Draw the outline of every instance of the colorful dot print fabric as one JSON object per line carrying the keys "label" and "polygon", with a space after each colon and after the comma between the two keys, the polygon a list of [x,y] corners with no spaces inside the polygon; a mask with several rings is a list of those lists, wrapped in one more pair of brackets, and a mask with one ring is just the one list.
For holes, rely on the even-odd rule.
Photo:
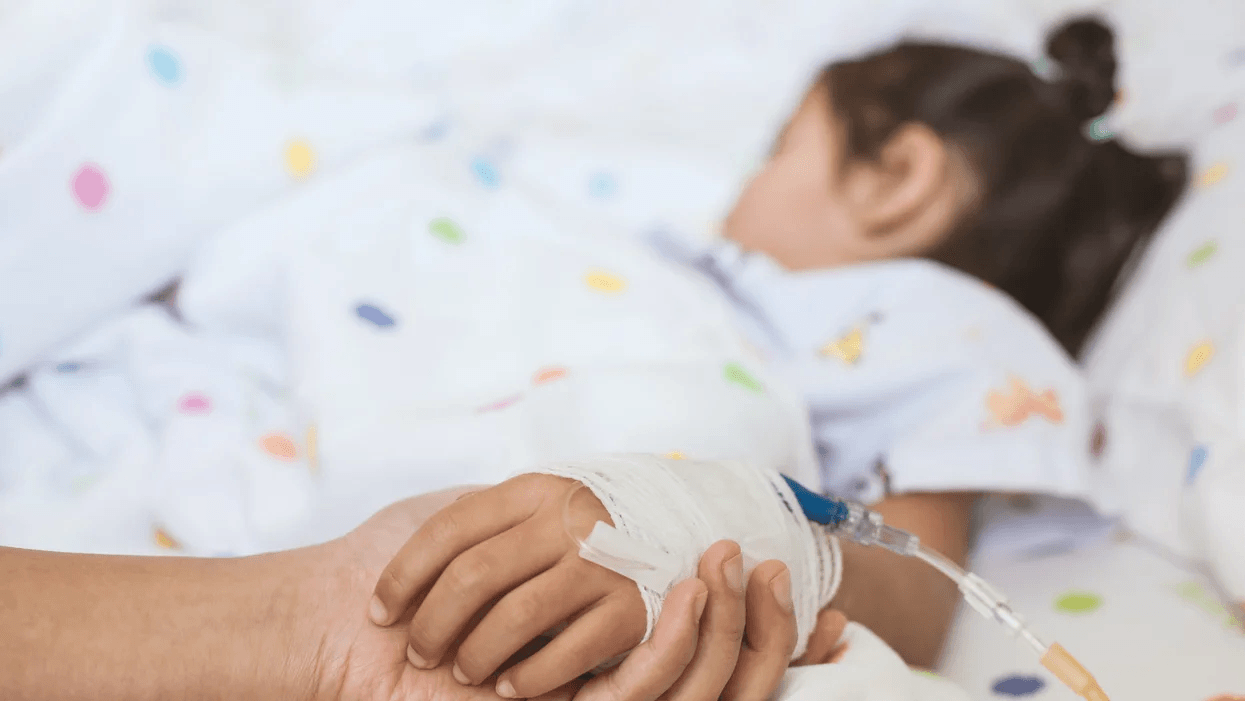
{"label": "colorful dot print fabric", "polygon": [[[25,244],[0,267],[0,297],[26,300],[24,304],[0,307],[0,380],[6,382],[67,339],[79,336],[181,273],[190,255],[210,236],[245,215],[315,180],[315,175],[400,134],[412,133],[432,120],[426,99],[343,83],[324,85],[321,78],[288,85],[269,69],[238,70],[238,66],[264,66],[268,59],[259,51],[212,32],[193,30],[176,19],[153,16],[145,7],[104,3],[69,16],[55,28],[40,21],[38,12],[6,17],[6,30],[25,37],[16,85],[43,85],[33,96],[19,90],[11,99],[24,101],[20,112],[31,117],[0,126],[0,200],[7,230],[24,232]],[[244,124],[247,138],[236,136]]]}
{"label": "colorful dot print fabric", "polygon": [[[1209,587],[1191,578],[1178,558],[1166,558],[1161,548],[1140,537],[1101,542],[1078,550],[1035,556],[1016,561],[999,555],[976,562],[975,571],[1005,592],[1012,607],[1024,617],[1029,628],[1045,642],[1057,641],[1084,665],[1110,697],[1161,698],[1181,688],[1188,698],[1208,700],[1241,688],[1245,675],[1231,663],[1245,642],[1245,632],[1228,624],[1230,617]],[[1041,665],[1034,652],[1026,645],[1010,644],[999,625],[965,609],[957,625],[959,639],[952,642],[939,671],[957,681],[974,698],[1074,698],[1059,679]],[[1126,639],[1117,634],[1139,615],[1164,622],[1165,630],[1134,628]],[[986,530],[1003,526],[1007,521],[994,519],[982,524]],[[1166,659],[1179,659],[1179,674],[1166,667]]]}
{"label": "colorful dot print fabric", "polygon": [[111,191],[111,186],[100,165],[88,163],[81,166],[72,176],[70,185],[73,196],[79,205],[87,211],[98,211],[102,209]]}
{"label": "colorful dot print fabric", "polygon": [[[725,171],[753,146],[729,138],[747,110],[696,123],[625,94],[590,93],[602,120],[629,102],[641,106],[618,133],[636,135],[664,126],[688,137],[653,146],[593,136],[558,142],[570,121],[543,135],[507,115],[543,115],[539,90],[501,91],[457,112],[398,89],[354,91],[294,64],[275,64],[230,43],[136,15],[96,20],[82,52],[98,82],[52,98],[75,108],[51,121],[48,104],[31,107],[56,131],[0,142],[0,212],[30,243],[0,278],[0,315],[0,387],[22,379],[0,399],[0,531],[30,546],[124,551],[147,555],[231,557],[337,537],[395,495],[502,479],[525,460],[561,458],[578,450],[638,450],[693,460],[735,455],[797,472],[803,481],[868,501],[906,490],[995,487],[1001,475],[1019,489],[1082,490],[1033,455],[1085,455],[1092,421],[1072,367],[1004,312],[914,322],[867,294],[868,282],[822,291],[779,286],[725,291],[650,263],[651,251],[597,244],[592,216],[613,212],[628,233],[662,222],[697,235],[718,229]],[[1245,688],[1218,655],[1235,650],[1217,593],[1185,574],[1098,568],[1059,560],[998,580],[1043,630],[1091,663],[1115,698],[1236,699]],[[1226,405],[1213,392],[1236,367],[1235,319],[1195,311],[1235,307],[1223,276],[1241,269],[1231,216],[1195,217],[1162,273],[1197,299],[1178,313],[1150,303],[1154,331],[1133,346],[1166,375],[1193,430],[1164,455],[1167,484],[1214,485],[1231,436],[1203,429]],[[971,648],[979,667],[943,670],[973,698],[1056,697],[1060,686],[1028,657],[1011,657],[993,629]],[[648,94],[675,85],[703,107],[713,86],[736,101],[771,102],[706,69],[695,83],[674,80],[658,49],[697,40],[682,30],[643,41],[647,54],[622,57]],[[1190,174],[1190,202],[1238,202],[1240,152],[1205,147]],[[1134,669],[1159,668],[1163,640],[1186,640],[1188,688],[1167,688]],[[1240,129],[1239,101],[1223,96],[1192,118],[1214,136]],[[183,275],[182,323],[133,302]],[[1102,461],[1145,443],[1108,411],[1111,446]],[[1131,647],[1117,642],[1149,614],[1168,635]],[[1107,119],[1088,126],[1090,139],[1112,139],[1126,125]],[[591,64],[548,51],[549,64],[587,73]],[[932,377],[959,377],[952,390],[923,394]],[[797,41],[731,26],[749,42]],[[20,483],[12,464],[38,466],[40,479]],[[877,398],[922,398],[923,406],[881,406]],[[773,371],[777,358],[797,358],[792,374]],[[43,510],[25,508],[13,495],[34,495]],[[1147,98],[1131,88],[1121,108]],[[724,29],[703,17],[706,37]],[[1221,68],[1242,63],[1218,51]],[[536,193],[542,206],[515,204]],[[903,443],[868,437],[903,434]]]}
{"label": "colorful dot print fabric", "polygon": [[[980,485],[983,491],[1014,491],[1022,481],[1034,492],[1052,489],[1088,493],[1088,445],[1092,428],[1086,386],[1070,361],[1041,326],[1017,314],[1013,305],[998,290],[923,261],[885,261],[855,270],[791,274],[761,254],[742,251],[729,242],[702,248],[667,235],[655,237],[655,245],[664,255],[698,273],[731,301],[763,358],[773,358],[807,401],[824,489],[870,504],[925,483],[935,492],[947,483]],[[723,372],[732,383],[755,392],[771,392],[770,385],[747,380],[752,368],[741,362]]]}
{"label": "colorful dot print fabric", "polygon": [[[1183,557],[1204,558],[1208,574],[1229,599],[1245,599],[1245,575],[1235,563],[1245,562],[1245,550],[1230,545],[1241,525],[1234,515],[1242,502],[1226,466],[1241,447],[1241,440],[1222,418],[1238,413],[1242,399],[1236,380],[1241,368],[1237,355],[1242,329],[1240,313],[1245,294],[1236,271],[1245,259],[1236,237],[1239,203],[1245,193],[1237,171],[1243,155],[1239,95],[1222,93],[1211,102],[1187,102],[1185,118],[1199,124],[1200,136],[1189,145],[1190,167],[1186,193],[1158,234],[1151,252],[1151,273],[1141,273],[1121,292],[1120,299],[1085,363],[1105,400],[1100,410],[1112,443],[1097,464],[1104,478],[1124,485],[1117,511],[1131,529]],[[1216,96],[1208,82],[1204,96]]]}
{"label": "colorful dot print fabric", "polygon": [[147,62],[154,77],[161,83],[170,87],[176,86],[182,79],[183,71],[181,62],[172,49],[164,46],[152,46],[147,52]]}

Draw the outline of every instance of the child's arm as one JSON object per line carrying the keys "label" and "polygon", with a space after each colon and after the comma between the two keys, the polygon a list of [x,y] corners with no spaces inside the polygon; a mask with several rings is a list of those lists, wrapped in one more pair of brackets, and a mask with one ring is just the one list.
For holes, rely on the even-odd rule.
{"label": "child's arm", "polygon": [[[520,682],[533,677],[557,682],[539,690],[520,683],[525,696],[539,695],[562,685],[640,643],[646,624],[645,605],[631,580],[580,558],[563,525],[564,504],[578,483],[559,477],[531,473],[464,497],[432,516],[403,547],[378,580],[371,619],[378,624],[389,625],[414,604],[415,608],[409,627],[408,656],[414,667],[436,668],[449,649],[461,639],[455,658],[454,677],[464,684],[480,683],[540,635],[563,623],[570,624],[555,639],[520,665],[524,674],[508,674]],[[608,512],[594,499],[581,499],[576,517],[611,522]]]}
{"label": "child's arm", "polygon": [[[903,557],[880,548],[867,548],[844,541],[841,545],[844,559],[843,581],[831,606],[870,629],[891,646],[911,665],[931,667],[936,663],[960,598],[956,584],[917,558]],[[915,493],[889,497],[870,507],[882,515],[886,523],[917,535],[922,542],[963,566],[968,554],[970,522],[976,495],[969,493]]]}

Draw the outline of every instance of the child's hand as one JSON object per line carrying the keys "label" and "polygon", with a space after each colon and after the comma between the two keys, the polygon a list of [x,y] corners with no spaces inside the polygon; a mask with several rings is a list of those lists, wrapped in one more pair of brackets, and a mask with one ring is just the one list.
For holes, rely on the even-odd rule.
{"label": "child's hand", "polygon": [[[564,622],[570,625],[539,651],[510,669],[498,684],[498,693],[531,698],[557,688],[640,643],[646,627],[646,608],[633,581],[578,557],[577,545],[565,532],[563,508],[570,493],[581,486],[576,481],[547,475],[528,474],[466,496],[442,509],[425,522],[384,570],[376,586],[370,618],[379,625],[391,625],[418,602],[410,627],[408,657],[414,666],[435,668],[451,645],[467,632],[456,653],[454,675],[463,684],[476,684],[489,677],[537,637]],[[578,523],[611,522],[607,511],[587,489],[576,498],[571,515]]]}

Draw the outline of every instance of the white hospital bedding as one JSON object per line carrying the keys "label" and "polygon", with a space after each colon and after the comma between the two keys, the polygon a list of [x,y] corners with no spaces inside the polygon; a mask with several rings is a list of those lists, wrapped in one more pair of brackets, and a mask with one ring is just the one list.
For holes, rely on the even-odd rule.
{"label": "white hospital bedding", "polygon": [[[0,259],[25,275],[0,275],[0,375],[39,361],[24,387],[0,396],[0,530],[4,542],[82,551],[166,553],[183,547],[163,521],[219,506],[220,485],[241,502],[232,532],[181,531],[200,553],[222,555],[314,537],[314,532],[289,533],[289,519],[315,501],[315,467],[335,449],[314,432],[303,402],[289,401],[295,373],[271,325],[295,318],[287,308],[275,317],[255,302],[273,290],[241,284],[271,258],[237,256],[215,286],[190,288],[184,301],[204,322],[194,335],[154,308],[121,314],[127,304],[191,264],[191,251],[215,229],[306,183],[351,166],[369,147],[398,140],[450,144],[462,154],[450,177],[485,192],[525,182],[524,195],[596,218],[604,214],[632,233],[657,222],[707,232],[830,44],[853,48],[893,32],[907,3],[864,11],[823,3],[769,3],[764,9],[727,3],[680,3],[665,24],[635,25],[630,18],[664,16],[639,2],[624,16],[551,1],[521,12],[523,21],[454,22],[451,11],[424,18],[418,3],[351,3],[269,3],[265,22],[238,4],[163,2],[150,17],[134,2],[115,61],[130,61],[123,83],[147,112],[104,101],[90,107],[89,139],[48,139],[57,157],[33,162],[55,171],[65,219]],[[1223,632],[1222,617],[1197,618],[1210,604],[1181,571],[1120,546],[1022,563],[985,551],[980,566],[1049,634],[1082,658],[1118,698],[1206,701],[1209,695],[1242,691],[1240,635]],[[944,670],[975,698],[1060,695],[1020,646],[1001,645],[990,625],[970,618],[958,631]],[[327,534],[386,501],[374,482],[344,478],[335,487],[351,507],[321,522]],[[230,107],[262,100],[275,119],[258,130],[234,121],[203,121],[188,93]],[[391,423],[378,419],[337,449],[372,450],[378,466],[401,454]],[[72,239],[103,205],[145,213],[144,225],[103,237]],[[171,457],[227,451],[228,475],[152,474]],[[0,178],[30,181],[8,158],[23,153],[19,119],[0,133]],[[388,483],[394,492],[491,477],[456,463],[439,467],[431,482]],[[374,301],[361,301],[337,322],[384,327],[398,316]],[[79,1],[63,7],[105,7],[56,37],[67,45],[74,27],[92,37],[109,10],[126,4]],[[160,175],[127,175],[119,164],[135,149],[145,149]],[[559,374],[543,364],[525,372],[522,393],[534,392]],[[1083,618],[1051,613],[1053,600],[1071,591],[1072,608],[1101,607]],[[1193,651],[1189,682],[1156,662]],[[1135,628],[1140,617],[1178,632],[1169,638],[1145,638]],[[481,2],[461,10],[499,19],[515,4]],[[334,388],[355,409],[367,410],[367,394],[347,385]],[[451,242],[461,234],[454,227],[423,228],[431,241]],[[502,411],[520,392],[511,390],[474,408]],[[1033,29],[993,26],[983,24],[1023,45]],[[52,201],[25,196],[0,210],[7,214]],[[174,503],[159,496],[178,491],[202,498]],[[301,309],[305,324],[325,305],[311,302]],[[184,81],[210,79],[209,98]],[[414,29],[373,36],[379,25]],[[1211,154],[1200,172],[1222,172]],[[202,27],[227,28],[235,44]],[[254,52],[258,46],[280,49],[275,58]],[[201,432],[205,422],[233,436]],[[77,338],[47,351],[56,338]],[[1136,469],[1163,466],[1141,459]]]}
{"label": "white hospital bedding", "polygon": [[[1144,540],[1123,535],[1070,551],[1020,557],[982,553],[972,562],[974,570],[1010,596],[1015,607],[1046,642],[1058,641],[1082,662],[1112,700],[1171,700],[1202,701],[1239,699],[1245,687],[1245,635],[1197,571]],[[1047,701],[1072,701],[1077,698],[1038,664],[1030,647],[1018,640],[1006,640],[999,626],[966,609],[961,611],[939,670],[942,675],[957,682],[974,699],[1024,698]]]}

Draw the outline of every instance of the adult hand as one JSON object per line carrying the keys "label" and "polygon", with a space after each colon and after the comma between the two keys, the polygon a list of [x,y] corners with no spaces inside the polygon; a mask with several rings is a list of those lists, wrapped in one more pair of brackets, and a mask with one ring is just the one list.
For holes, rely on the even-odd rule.
{"label": "adult hand", "polygon": [[[722,577],[722,564],[739,552],[737,544],[720,542],[708,550],[700,563],[699,578],[679,584],[668,598],[651,640],[635,650],[620,666],[585,683],[576,681],[548,696],[579,701],[713,701],[720,698],[748,701],[766,699],[778,685],[795,645],[795,622],[789,606],[789,577],[783,564],[773,561],[758,565],[749,579],[746,596]],[[307,582],[308,610],[315,623],[304,631],[329,631],[313,641],[316,651],[314,663],[318,684],[314,698],[347,701],[474,701],[500,701],[490,680],[472,688],[459,685],[451,675],[453,654],[447,654],[441,667],[423,671],[406,664],[406,625],[378,628],[367,619],[367,612],[373,588],[384,567],[425,519],[472,488],[459,488],[406,500],[386,508],[347,536],[305,551],[328,576]],[[705,608],[697,626],[697,597],[706,593]]]}
{"label": "adult hand", "polygon": [[[778,561],[766,561],[754,569],[745,592],[724,577],[722,564],[741,553],[737,544],[723,540],[707,549],[699,565],[698,578],[678,584],[667,597],[660,618],[649,641],[636,648],[620,666],[585,683],[579,682],[542,697],[541,701],[569,699],[576,701],[761,701],[769,698],[780,682],[796,644],[796,623],[790,604],[790,579],[784,564]],[[707,599],[698,631],[689,619],[688,608],[695,609],[695,599],[707,590]]]}

